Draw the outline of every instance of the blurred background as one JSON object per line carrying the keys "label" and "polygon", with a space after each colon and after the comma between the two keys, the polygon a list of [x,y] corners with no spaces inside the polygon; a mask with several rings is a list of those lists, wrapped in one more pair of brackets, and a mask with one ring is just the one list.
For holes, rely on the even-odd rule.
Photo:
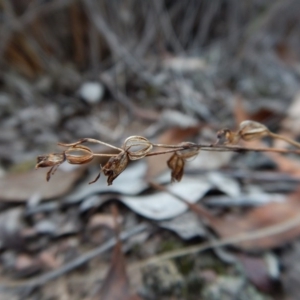
{"label": "blurred background", "polygon": [[[244,97],[246,106],[252,113],[262,108],[275,111],[280,117],[298,89],[299,65],[299,1],[249,1],[226,0],[222,1],[73,1],[69,0],[49,1],[1,1],[1,40],[0,49],[1,67],[0,82],[1,86],[0,105],[1,128],[0,139],[1,144],[0,159],[3,168],[50,147],[59,140],[68,142],[86,136],[117,142],[120,137],[127,136],[126,129],[138,124],[133,130],[140,135],[150,125],[160,120],[165,123],[180,122],[172,112],[177,111],[198,121],[215,124],[219,127],[233,125],[233,98],[237,92]],[[167,117],[162,113],[167,109]]]}
{"label": "blurred background", "polygon": [[[1,276],[7,280],[25,278],[58,268],[73,257],[77,257],[86,250],[100,244],[113,234],[112,216],[103,203],[116,198],[109,195],[104,182],[99,191],[86,184],[75,193],[85,192],[79,197],[74,196],[74,188],[97,170],[96,166],[80,169],[63,168],[61,174],[47,185],[44,170],[33,171],[37,155],[57,151],[56,142],[73,142],[85,137],[95,138],[119,146],[128,135],[142,135],[149,139],[172,144],[187,140],[211,143],[215,141],[215,131],[225,127],[235,129],[244,118],[262,122],[272,130],[296,139],[300,136],[299,123],[300,103],[299,88],[300,66],[300,2],[296,0],[151,0],[0,0],[0,204]],[[297,164],[262,155],[248,154],[235,160],[228,156],[215,160],[206,157],[193,163],[193,177],[201,167],[206,170],[250,170],[250,179],[243,173],[227,173],[207,190],[233,195],[224,186],[224,179],[232,180],[246,196],[254,190],[271,198],[275,193],[285,197],[296,190],[299,177],[288,166]],[[192,270],[188,283],[178,275],[175,285],[179,282],[179,288],[169,287],[156,290],[151,286],[152,271],[144,276],[150,280],[137,280],[134,290],[142,290],[144,299],[201,299],[233,299],[276,299],[273,279],[283,287],[279,299],[297,299],[297,281],[290,286],[291,278],[295,279],[299,274],[273,278],[268,273],[261,281],[269,279],[268,284],[251,287],[264,291],[254,296],[231,296],[243,294],[236,288],[227,298],[213,297],[207,290],[205,296],[198,288],[191,295],[186,291],[195,283]],[[83,299],[92,295],[94,290],[86,290],[98,277],[93,275],[91,280],[76,292],[75,284],[79,279],[65,279],[56,296],[51,289],[35,289],[26,294],[3,294],[2,299],[25,297],[29,299]],[[122,198],[123,227],[157,218],[132,207]],[[149,243],[151,249],[131,253],[131,260],[150,257],[161,251],[160,239],[165,240],[164,232],[155,233]],[[206,266],[200,283],[214,281],[221,273],[228,274],[227,261],[222,266]],[[153,179],[164,171],[164,160],[150,163],[139,174]],[[280,176],[263,183],[251,171],[275,171]],[[182,236],[167,236],[173,243],[164,246],[169,250],[179,243],[184,248]],[[211,207],[214,213],[227,213],[233,206],[231,201],[228,207]],[[186,237],[188,244],[208,235],[202,234]],[[268,250],[282,246],[286,240],[267,246]],[[61,257],[66,248],[71,253],[69,258]],[[54,224],[67,225],[62,233]],[[128,193],[121,188],[113,191],[121,195]],[[189,189],[183,185],[183,195],[189,196]],[[12,227],[6,228],[7,219],[12,220]],[[84,250],[79,247],[80,241],[86,241]],[[165,228],[169,226],[155,224],[154,228]],[[171,214],[158,221],[177,216]],[[245,266],[251,258],[244,256]],[[281,258],[277,258],[277,266],[282,264]],[[259,252],[260,258],[265,257],[265,252]],[[137,196],[142,190],[130,193]],[[33,245],[28,248],[28,237]],[[254,268],[251,260],[250,274]],[[199,200],[205,193],[194,198]],[[20,243],[14,242],[21,237]],[[94,233],[96,227],[101,230]]]}

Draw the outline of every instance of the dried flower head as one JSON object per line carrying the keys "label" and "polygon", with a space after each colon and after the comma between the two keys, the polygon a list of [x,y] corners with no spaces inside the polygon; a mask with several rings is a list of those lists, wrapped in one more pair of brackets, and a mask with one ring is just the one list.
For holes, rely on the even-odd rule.
{"label": "dried flower head", "polygon": [[123,148],[128,154],[129,159],[132,160],[137,160],[143,158],[152,150],[153,146],[151,142],[145,138],[141,136],[130,136],[124,141]]}
{"label": "dried flower head", "polygon": [[65,153],[64,152],[62,153],[51,153],[47,155],[42,155],[37,157],[37,160],[36,169],[46,167],[52,167],[59,164],[63,163],[66,159]]}
{"label": "dried flower head", "polygon": [[239,129],[237,134],[239,137],[239,138],[244,140],[245,141],[250,141],[255,139],[259,139],[265,136],[269,135],[270,132],[268,128],[264,125],[258,122],[247,120],[240,123]]}
{"label": "dried flower head", "polygon": [[225,129],[219,130],[217,133],[217,140],[216,144],[226,145],[230,144],[229,145],[235,144],[238,142],[239,138],[236,133],[226,128]]}
{"label": "dried flower head", "polygon": [[185,160],[184,159],[178,152],[175,152],[170,158],[167,162],[168,167],[172,170],[171,175],[172,182],[177,181],[181,181],[184,171]]}
{"label": "dried flower head", "polygon": [[[125,170],[129,162],[129,159],[128,154],[126,151],[122,151],[116,156],[111,157],[102,169],[103,174],[108,177],[107,180],[108,185],[112,185],[113,181]],[[98,177],[99,179],[99,174]]]}
{"label": "dried flower head", "polygon": [[46,179],[49,181],[51,177],[51,175],[53,175],[61,163],[62,164],[66,159],[65,151],[61,153],[51,153],[47,155],[42,155],[37,157],[37,160],[36,169],[41,168],[47,167],[51,167],[51,168],[47,173]]}

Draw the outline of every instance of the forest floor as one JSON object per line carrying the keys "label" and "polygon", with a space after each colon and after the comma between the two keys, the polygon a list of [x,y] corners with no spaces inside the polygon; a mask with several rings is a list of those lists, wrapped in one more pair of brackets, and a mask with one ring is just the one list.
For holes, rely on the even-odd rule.
{"label": "forest floor", "polygon": [[[299,1],[244,1],[253,7],[251,14],[246,4],[237,4],[233,9],[228,0],[222,4],[207,4],[205,1],[174,1],[174,4],[159,4],[164,1],[147,2],[139,7],[135,0],[128,1],[123,5],[105,1],[97,6],[95,0],[27,2],[4,1],[0,4],[4,18],[0,30],[0,299],[49,300],[106,299],[297,300],[300,292],[300,162],[297,146],[255,132],[255,141],[238,140],[238,147],[284,149],[281,151],[212,151],[208,146],[184,161],[179,171],[170,163],[172,152],[131,161],[110,186],[103,173],[95,183],[89,184],[99,173],[99,165],[107,166],[108,157],[96,157],[89,161],[90,152],[115,155],[119,150],[102,144],[88,144],[71,150],[82,155],[83,152],[88,164],[49,163],[49,153],[58,159],[65,148],[56,143],[73,143],[88,137],[120,148],[129,136],[141,136],[150,144],[179,145],[183,142],[214,146],[225,141],[220,136],[221,129],[236,133],[241,123],[247,119],[264,132],[265,128],[292,141],[300,138],[300,58],[295,50],[300,29],[298,15]],[[49,181],[46,180],[48,169],[35,169],[36,164],[46,157],[49,166],[60,165]],[[245,15],[245,25],[238,15]],[[279,29],[276,23],[282,14]],[[234,17],[226,19],[227,13]]]}

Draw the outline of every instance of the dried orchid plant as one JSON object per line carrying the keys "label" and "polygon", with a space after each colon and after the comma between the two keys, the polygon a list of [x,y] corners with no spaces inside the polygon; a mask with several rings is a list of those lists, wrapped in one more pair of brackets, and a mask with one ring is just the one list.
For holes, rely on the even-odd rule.
{"label": "dried orchid plant", "polygon": [[[126,139],[120,148],[96,139],[88,138],[84,138],[74,143],[69,144],[57,143],[66,149],[60,153],[52,153],[45,155],[38,156],[37,161],[36,168],[50,167],[46,178],[48,182],[51,177],[62,163],[66,161],[71,164],[85,164],[91,161],[96,157],[110,157],[104,166],[100,166],[100,170],[97,176],[91,183],[97,182],[102,172],[107,178],[107,184],[112,185],[113,181],[123,172],[131,161],[142,159],[149,156],[162,155],[168,153],[173,153],[171,157],[167,160],[167,164],[171,171],[171,177],[172,181],[180,181],[184,173],[185,164],[187,160],[198,155],[200,151],[231,151],[238,152],[251,151],[264,152],[293,153],[300,154],[300,150],[271,148],[257,148],[243,147],[238,145],[239,141],[249,141],[262,138],[267,136],[273,138],[280,139],[300,149],[300,143],[281,135],[273,133],[263,124],[249,120],[241,122],[238,131],[234,132],[226,128],[217,132],[217,142],[207,145],[184,142],[176,145],[156,144],[141,136],[131,136]],[[97,143],[118,151],[118,154],[100,153],[95,153],[83,143]],[[160,151],[154,151],[154,149],[164,149]]]}

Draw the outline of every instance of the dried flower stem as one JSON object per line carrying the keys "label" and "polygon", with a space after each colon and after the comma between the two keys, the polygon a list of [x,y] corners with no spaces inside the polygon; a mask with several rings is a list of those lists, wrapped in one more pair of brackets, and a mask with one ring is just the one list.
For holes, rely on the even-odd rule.
{"label": "dried flower stem", "polygon": [[58,145],[66,147],[73,147],[86,142],[95,143],[103,145],[116,150],[121,151],[122,151],[122,149],[118,147],[112,145],[99,140],[98,140],[91,138],[84,138],[75,143],[67,144],[62,143],[58,143]]}
{"label": "dried flower stem", "polygon": [[[300,149],[286,149],[263,147],[254,147],[256,148],[236,145],[240,140],[249,141],[262,138],[267,136],[283,140],[296,147],[300,148],[300,143],[297,142],[287,137],[273,133],[264,125],[254,121],[246,120],[241,123],[238,131],[235,132],[228,129],[223,129],[217,132],[217,142],[213,144],[197,144],[190,142],[183,142],[177,145],[159,144],[151,143],[147,138],[140,136],[131,136],[126,139],[121,147],[117,147],[99,140],[88,138],[84,138],[74,143],[66,144],[62,143],[58,143],[58,145],[68,148],[61,153],[52,153],[45,155],[38,156],[36,168],[46,167],[50,167],[50,171],[47,174],[47,180],[49,180],[59,166],[65,161],[71,164],[84,164],[89,162],[96,157],[108,157],[109,159],[104,166],[100,166],[100,170],[96,178],[91,183],[97,181],[102,173],[106,176],[108,185],[111,185],[116,178],[125,170],[130,162],[148,157],[172,153],[172,156],[167,159],[167,165],[171,170],[171,177],[172,181],[180,181],[184,173],[185,164],[188,159],[196,157],[200,151],[231,152],[272,152],[284,154],[291,153],[296,154],[300,154]],[[81,144],[89,142],[100,144],[108,147],[117,150],[118,154],[102,153],[95,153],[88,147]],[[153,151],[154,147],[159,148],[164,148],[167,150],[159,151]]]}
{"label": "dried flower stem", "polygon": [[300,148],[300,143],[296,141],[282,135],[276,134],[272,132],[269,132],[269,136],[273,138],[282,140],[298,148]]}
{"label": "dried flower stem", "polygon": [[224,146],[218,145],[198,145],[202,152],[203,151],[212,151],[225,152],[229,151],[240,152],[251,152],[249,151],[256,152],[273,152],[285,154],[291,153],[289,154],[300,154],[300,150],[286,149],[277,148],[263,147],[254,147],[256,148],[248,147],[237,146],[225,145]]}
{"label": "dried flower stem", "polygon": [[93,153],[94,157],[113,157],[119,155],[117,154],[112,154],[98,153],[94,153],[94,155]]}
{"label": "dried flower stem", "polygon": [[154,147],[157,147],[170,149],[183,148],[178,145],[174,145],[162,144],[153,144]]}
{"label": "dried flower stem", "polygon": [[173,153],[177,151],[185,150],[187,148],[181,148],[183,147],[177,148],[179,147],[175,148],[175,146],[171,148],[173,148],[173,149],[162,151],[158,151],[149,153],[145,156],[149,157],[147,156],[153,156],[166,154]]}

